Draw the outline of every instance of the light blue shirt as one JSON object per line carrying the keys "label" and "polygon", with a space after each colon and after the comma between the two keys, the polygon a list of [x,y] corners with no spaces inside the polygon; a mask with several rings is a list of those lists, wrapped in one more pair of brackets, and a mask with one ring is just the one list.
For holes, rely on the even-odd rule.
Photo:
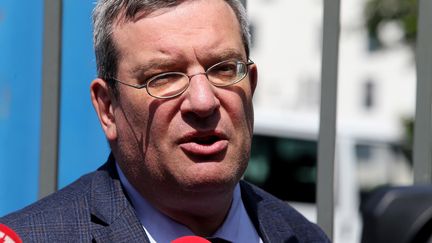
{"label": "light blue shirt", "polygon": [[[190,229],[165,215],[151,205],[145,198],[141,196],[135,188],[130,184],[118,165],[116,164],[120,180],[131,200],[131,202],[144,229],[151,243],[168,243],[177,238],[184,236],[195,235]],[[228,215],[223,224],[212,237],[218,237],[232,242],[239,243],[247,242],[248,243],[263,243],[257,232],[245,209],[241,196],[240,187],[238,183],[234,190],[234,191],[232,204]]]}

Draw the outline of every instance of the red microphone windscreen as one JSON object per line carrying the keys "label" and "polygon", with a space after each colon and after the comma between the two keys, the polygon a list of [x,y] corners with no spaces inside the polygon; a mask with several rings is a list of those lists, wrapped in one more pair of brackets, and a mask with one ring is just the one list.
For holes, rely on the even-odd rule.
{"label": "red microphone windscreen", "polygon": [[18,235],[11,229],[5,225],[1,224],[0,225],[0,243],[6,242],[17,243],[22,243],[22,241]]}
{"label": "red microphone windscreen", "polygon": [[185,236],[176,239],[170,242],[173,243],[211,243],[211,242],[204,238],[197,236]]}

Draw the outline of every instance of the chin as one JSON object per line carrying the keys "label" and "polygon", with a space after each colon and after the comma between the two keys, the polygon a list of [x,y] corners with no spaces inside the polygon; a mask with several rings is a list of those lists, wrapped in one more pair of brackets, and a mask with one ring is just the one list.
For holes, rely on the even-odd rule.
{"label": "chin", "polygon": [[[191,174],[187,179],[183,181],[184,188],[188,191],[211,191],[215,192],[220,190],[221,191],[231,190],[237,183],[239,181],[242,174],[238,173],[234,171],[221,170],[221,168],[215,168],[213,167],[218,167],[217,165],[211,166],[207,164],[207,168],[194,168],[198,170]],[[203,165],[198,167],[204,167]],[[212,166],[213,168],[208,168]],[[211,163],[213,162],[206,162]]]}

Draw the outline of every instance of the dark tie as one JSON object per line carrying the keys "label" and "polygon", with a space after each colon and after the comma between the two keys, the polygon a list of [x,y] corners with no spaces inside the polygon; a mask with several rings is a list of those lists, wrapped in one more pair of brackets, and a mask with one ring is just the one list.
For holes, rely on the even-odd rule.
{"label": "dark tie", "polygon": [[231,243],[231,241],[230,241],[216,237],[206,237],[206,239],[210,241],[212,243]]}

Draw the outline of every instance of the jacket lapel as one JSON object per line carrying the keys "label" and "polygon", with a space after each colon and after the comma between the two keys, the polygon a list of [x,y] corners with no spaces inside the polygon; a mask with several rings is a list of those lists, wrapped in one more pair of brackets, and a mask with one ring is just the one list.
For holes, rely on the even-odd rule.
{"label": "jacket lapel", "polygon": [[278,204],[266,197],[257,193],[259,189],[254,189],[251,185],[244,181],[240,181],[242,199],[247,212],[263,242],[275,242],[296,243],[298,241],[293,232],[292,228],[288,225],[286,221],[278,212],[281,208]]}
{"label": "jacket lapel", "polygon": [[93,242],[149,242],[144,230],[136,215],[134,210],[127,198],[122,188],[115,166],[114,158],[111,154],[108,160],[101,168],[92,182],[92,187],[90,204],[92,231]]}

